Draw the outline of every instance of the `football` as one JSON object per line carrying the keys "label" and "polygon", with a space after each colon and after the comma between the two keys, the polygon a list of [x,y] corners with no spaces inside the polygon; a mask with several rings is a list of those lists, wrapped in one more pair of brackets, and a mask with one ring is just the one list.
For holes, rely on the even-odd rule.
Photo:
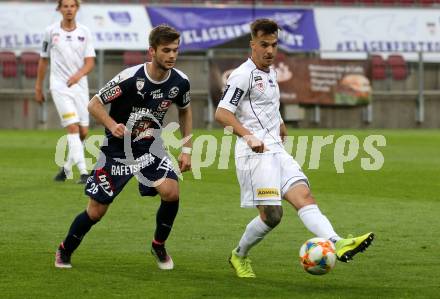
{"label": "football", "polygon": [[335,247],[333,243],[329,240],[322,238],[313,238],[308,240],[301,246],[299,254],[301,264],[305,271],[313,275],[322,275],[327,273],[333,269],[335,265],[336,259]]}

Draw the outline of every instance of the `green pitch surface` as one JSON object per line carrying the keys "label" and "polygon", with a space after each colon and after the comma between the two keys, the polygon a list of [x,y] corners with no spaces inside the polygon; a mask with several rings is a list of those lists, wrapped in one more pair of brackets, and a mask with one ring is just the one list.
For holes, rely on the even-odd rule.
{"label": "green pitch surface", "polygon": [[[283,222],[250,253],[257,279],[245,280],[236,278],[227,261],[230,251],[237,243],[248,221],[256,215],[256,210],[239,208],[239,193],[232,156],[228,170],[218,170],[218,157],[210,167],[201,169],[202,180],[196,180],[189,172],[181,184],[181,208],[167,246],[175,262],[175,270],[167,272],[158,270],[149,251],[149,246],[155,225],[155,213],[159,202],[158,198],[142,198],[138,195],[136,181],[132,180],[116,200],[105,217],[88,234],[72,259],[73,270],[54,269],[54,253],[74,217],[86,207],[87,199],[83,194],[83,188],[72,180],[57,184],[51,180],[58,169],[54,162],[55,144],[64,131],[0,131],[0,240],[0,298],[277,298],[439,298],[440,242],[440,135],[438,131],[314,131],[290,130],[291,134],[304,136],[353,134],[360,140],[360,148],[356,158],[344,165],[345,173],[337,174],[334,165],[334,143],[323,148],[318,169],[309,169],[310,147],[308,149],[303,169],[311,181],[314,195],[339,234],[362,234],[369,231],[376,232],[376,238],[371,247],[349,264],[337,263],[336,268],[326,276],[315,277],[304,272],[298,263],[298,252],[302,242],[313,236],[302,225],[294,210],[286,204]],[[387,146],[379,148],[384,157],[383,167],[375,172],[361,169],[361,158],[369,157],[362,148],[362,141],[369,134],[385,135]],[[221,131],[198,131],[197,134],[214,134],[218,140],[223,136]]]}

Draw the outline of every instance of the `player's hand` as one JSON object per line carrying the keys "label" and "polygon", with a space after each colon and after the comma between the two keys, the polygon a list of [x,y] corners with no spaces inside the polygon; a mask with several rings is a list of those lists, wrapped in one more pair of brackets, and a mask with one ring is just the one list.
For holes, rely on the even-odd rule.
{"label": "player's hand", "polygon": [[75,84],[81,79],[82,75],[78,73],[75,74],[69,78],[67,82],[67,86],[70,87]]}
{"label": "player's hand", "polygon": [[35,87],[35,98],[36,102],[40,104],[44,102],[45,100],[44,95],[41,88],[39,87]]}
{"label": "player's hand", "polygon": [[178,160],[179,168],[182,173],[191,169],[191,154],[181,153],[178,158]]}
{"label": "player's hand", "polygon": [[113,127],[109,128],[113,136],[114,136],[121,139],[123,138],[126,131],[126,128],[124,124],[118,123],[120,124],[115,124]]}
{"label": "player's hand", "polygon": [[254,152],[258,153],[262,153],[268,150],[263,142],[253,135],[246,135],[248,136],[244,136],[244,138],[248,145],[252,150]]}

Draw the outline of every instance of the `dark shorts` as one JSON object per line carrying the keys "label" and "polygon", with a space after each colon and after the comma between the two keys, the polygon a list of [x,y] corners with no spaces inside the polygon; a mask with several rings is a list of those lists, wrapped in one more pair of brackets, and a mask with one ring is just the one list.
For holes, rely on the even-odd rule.
{"label": "dark shorts", "polygon": [[85,194],[100,203],[104,204],[108,204],[112,203],[114,199],[122,190],[131,178],[135,176],[139,183],[139,191],[141,196],[155,196],[159,192],[152,186],[153,182],[163,178],[170,178],[177,181],[178,178],[175,172],[171,161],[168,156],[157,157],[148,153],[137,158],[136,160],[128,161],[124,158],[119,158],[105,154],[101,152],[100,157],[95,167],[87,181],[85,188]]}

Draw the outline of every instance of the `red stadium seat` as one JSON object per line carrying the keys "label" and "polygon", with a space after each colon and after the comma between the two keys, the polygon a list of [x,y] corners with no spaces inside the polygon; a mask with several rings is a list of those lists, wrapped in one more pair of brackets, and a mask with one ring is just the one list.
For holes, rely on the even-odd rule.
{"label": "red stadium seat", "polygon": [[439,1],[433,0],[421,0],[419,1],[422,6],[431,6],[436,3],[439,3]]}
{"label": "red stadium seat", "polygon": [[383,6],[392,6],[399,3],[399,0],[380,0],[376,2],[378,5]]}
{"label": "red stadium seat", "polygon": [[416,5],[418,1],[414,0],[400,0],[400,4],[404,5],[405,6],[411,6]]}
{"label": "red stadium seat", "polygon": [[0,65],[2,69],[2,76],[5,78],[13,78],[17,77],[17,59],[14,53],[12,52],[6,51],[4,52],[0,52]]}
{"label": "red stadium seat", "polygon": [[391,71],[391,75],[394,80],[404,80],[407,78],[408,74],[408,69],[407,64],[403,57],[401,55],[395,54],[393,55],[389,55],[387,61]]}
{"label": "red stadium seat", "polygon": [[133,66],[144,63],[147,59],[148,62],[147,56],[144,52],[138,51],[125,51],[123,54],[123,64],[126,66]]}
{"label": "red stadium seat", "polygon": [[372,79],[375,80],[382,80],[386,79],[387,74],[386,73],[386,63],[382,56],[380,55],[371,55],[371,63]]}
{"label": "red stadium seat", "polygon": [[376,0],[360,0],[359,3],[365,6],[369,5],[368,6],[374,5],[376,4]]}
{"label": "red stadium seat", "polygon": [[26,78],[35,78],[37,77],[38,63],[40,56],[38,53],[34,52],[23,52],[21,55],[21,64],[23,65],[24,69],[24,74]]}

